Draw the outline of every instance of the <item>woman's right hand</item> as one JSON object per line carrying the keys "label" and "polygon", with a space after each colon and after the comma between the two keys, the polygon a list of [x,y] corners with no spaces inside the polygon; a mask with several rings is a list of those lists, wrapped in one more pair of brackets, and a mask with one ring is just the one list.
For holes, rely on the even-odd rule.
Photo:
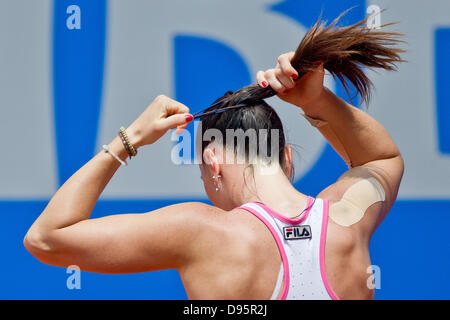
{"label": "woman's right hand", "polygon": [[193,120],[193,116],[189,112],[189,108],[181,103],[163,95],[161,95],[154,99],[154,100],[136,120],[128,127],[127,132],[132,144],[136,148],[154,143],[166,133],[170,129],[177,129],[178,134],[186,128],[189,123]]}
{"label": "woman's right hand", "polygon": [[305,74],[300,79],[293,81],[299,77],[298,73],[291,64],[291,60],[294,55],[294,51],[280,55],[278,58],[276,67],[265,71],[258,71],[256,75],[256,80],[261,87],[267,87],[269,86],[277,92],[280,99],[303,108],[315,102],[321,95],[324,91],[323,81],[324,77],[324,72],[323,63],[318,62],[316,69]]}

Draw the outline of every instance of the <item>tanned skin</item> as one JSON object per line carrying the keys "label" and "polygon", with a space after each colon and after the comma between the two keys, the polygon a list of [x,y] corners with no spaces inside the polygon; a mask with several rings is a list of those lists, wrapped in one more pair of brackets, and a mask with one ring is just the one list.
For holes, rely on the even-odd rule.
{"label": "tanned skin", "polygon": [[[213,143],[203,151],[203,157],[209,161],[199,166],[206,191],[214,206],[196,202],[177,204],[146,213],[112,215],[95,219],[89,217],[100,195],[121,164],[109,154],[102,150],[65,182],[52,198],[45,209],[30,228],[24,239],[25,248],[40,261],[50,265],[65,267],[75,265],[86,271],[101,273],[131,273],[170,269],[178,269],[189,299],[267,299],[271,297],[280,267],[281,257],[274,239],[267,227],[258,219],[244,210],[235,208],[247,202],[260,201],[287,217],[294,217],[305,207],[307,196],[294,188],[289,180],[292,164],[292,155],[290,146],[285,148],[285,170],[280,169],[271,175],[260,175],[256,169],[254,178],[244,181],[245,167],[238,164],[221,164],[219,160],[224,148]],[[371,265],[368,246],[372,235],[389,211],[396,198],[404,166],[399,150],[384,127],[369,115],[345,102],[323,86],[323,66],[318,65],[316,70],[308,73],[297,81],[293,81],[298,75],[290,63],[293,52],[279,56],[276,68],[256,73],[258,82],[263,88],[269,85],[277,91],[280,98],[303,110],[309,116],[326,121],[327,125],[320,128],[321,133],[341,156],[351,161],[353,167],[316,197],[338,202],[347,189],[359,180],[374,177],[382,184],[386,194],[386,201],[373,204],[367,209],[363,219],[350,227],[339,226],[329,219],[325,249],[326,272],[332,288],[341,299],[371,299],[375,293],[367,285],[367,268]],[[165,96],[158,96],[126,130],[134,148],[149,147],[170,129],[184,130],[192,118],[187,107]],[[108,147],[123,160],[128,156],[120,140],[117,136]],[[258,189],[258,198],[251,190]]]}

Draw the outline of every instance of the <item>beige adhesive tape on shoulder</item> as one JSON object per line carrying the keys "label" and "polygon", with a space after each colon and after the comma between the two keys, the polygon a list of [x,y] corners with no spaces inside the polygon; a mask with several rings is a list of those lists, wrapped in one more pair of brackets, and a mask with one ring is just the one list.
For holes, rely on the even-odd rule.
{"label": "beige adhesive tape on shoulder", "polygon": [[342,226],[347,227],[359,222],[363,218],[366,211],[372,204],[385,200],[385,193],[383,188],[376,178],[371,177],[371,178],[360,180],[348,188],[340,201],[334,203],[330,206],[329,213],[330,218],[336,223]]}

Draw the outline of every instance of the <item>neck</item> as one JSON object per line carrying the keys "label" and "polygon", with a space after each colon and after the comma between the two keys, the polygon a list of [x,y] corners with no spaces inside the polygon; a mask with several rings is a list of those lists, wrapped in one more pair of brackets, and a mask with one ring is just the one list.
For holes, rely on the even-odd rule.
{"label": "neck", "polygon": [[280,212],[292,209],[297,210],[306,204],[307,196],[296,190],[277,163],[278,168],[266,167],[255,167],[252,173],[248,174],[246,177],[246,183],[240,186],[237,186],[235,196],[237,206],[249,202],[261,202],[273,209]]}

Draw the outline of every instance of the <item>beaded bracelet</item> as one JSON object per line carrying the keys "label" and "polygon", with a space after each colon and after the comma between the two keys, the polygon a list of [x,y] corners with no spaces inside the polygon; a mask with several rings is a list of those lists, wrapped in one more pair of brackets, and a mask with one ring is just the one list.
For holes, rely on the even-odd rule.
{"label": "beaded bracelet", "polygon": [[137,155],[137,151],[130,142],[128,136],[124,127],[120,127],[119,135],[124,146],[130,158],[135,156]]}
{"label": "beaded bracelet", "polygon": [[127,143],[121,132],[119,132],[119,136],[124,147],[126,151],[130,158],[131,159],[132,152],[131,151],[128,144]]}

